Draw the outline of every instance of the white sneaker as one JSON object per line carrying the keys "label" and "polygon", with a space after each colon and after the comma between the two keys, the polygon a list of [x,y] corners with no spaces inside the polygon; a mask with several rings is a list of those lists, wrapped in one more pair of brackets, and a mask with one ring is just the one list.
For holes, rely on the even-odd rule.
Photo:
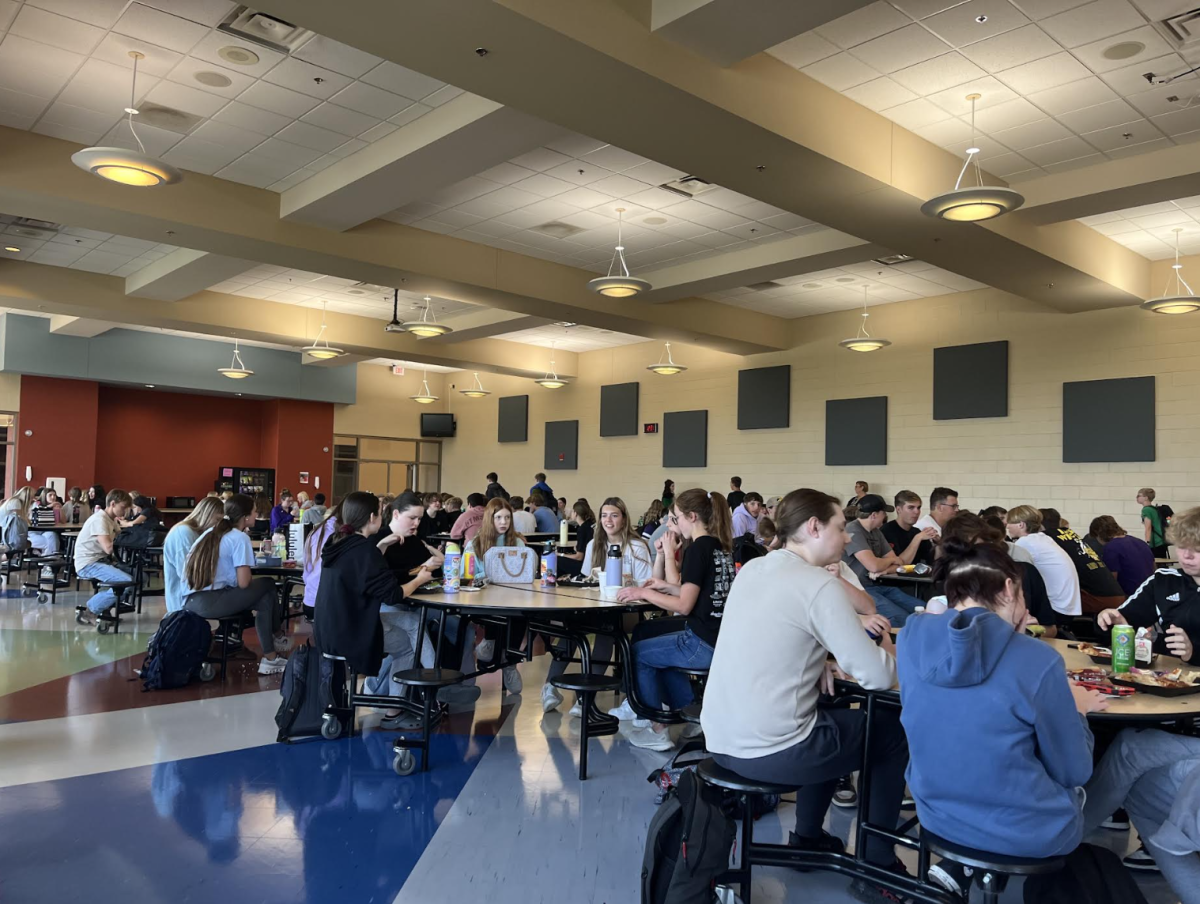
{"label": "white sneaker", "polygon": [[663,752],[673,750],[675,745],[671,740],[668,731],[656,732],[651,726],[643,729],[636,729],[628,733],[627,737],[630,743],[640,748]]}
{"label": "white sneaker", "polygon": [[521,677],[515,666],[504,666],[502,672],[503,684],[507,691],[512,694],[520,694],[523,688],[523,682]]}
{"label": "white sneaker", "polygon": [[574,705],[571,708],[568,713],[569,717],[578,718],[582,718],[583,714],[581,701],[579,696],[577,695]]}
{"label": "white sneaker", "polygon": [[680,733],[680,737],[683,739],[691,739],[700,736],[703,730],[701,725],[698,723],[686,723]]}
{"label": "white sneaker", "polygon": [[548,713],[556,710],[563,701],[563,698],[556,688],[547,683],[542,687],[542,704],[544,713]]}
{"label": "white sneaker", "polygon": [[489,662],[493,658],[495,645],[493,640],[488,639],[479,642],[475,648],[475,653],[477,661]]}
{"label": "white sneaker", "polygon": [[637,714],[632,710],[627,697],[620,705],[607,711],[608,715],[616,718],[621,721],[632,721],[638,719]]}
{"label": "white sneaker", "polygon": [[286,653],[290,649],[291,645],[290,639],[285,635],[276,636],[273,641],[274,651],[279,654]]}
{"label": "white sneaker", "polygon": [[264,657],[260,661],[258,668],[258,675],[273,675],[283,673],[286,667],[287,660],[281,656],[277,656],[274,660],[270,660]]}
{"label": "white sneaker", "polygon": [[634,718],[632,722],[633,727],[637,729],[648,728],[652,725],[651,720],[639,718]]}

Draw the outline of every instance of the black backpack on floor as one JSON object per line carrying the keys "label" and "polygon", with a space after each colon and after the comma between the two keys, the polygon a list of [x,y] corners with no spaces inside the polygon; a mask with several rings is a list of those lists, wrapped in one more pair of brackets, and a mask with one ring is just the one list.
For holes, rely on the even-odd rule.
{"label": "black backpack on floor", "polygon": [[1147,904],[1147,900],[1136,883],[1131,872],[1123,864],[1117,854],[1106,848],[1084,843],[1067,856],[1064,868],[1057,873],[1028,877],[1024,887],[1024,904]]}
{"label": "black backpack on floor", "polygon": [[334,700],[335,684],[342,682],[342,669],[334,666],[339,664],[325,658],[307,641],[304,646],[295,648],[289,657],[284,671],[280,691],[282,699],[275,718],[278,729],[277,741],[283,742],[320,736],[324,712]]}
{"label": "black backpack on floor", "polygon": [[185,609],[167,613],[149,642],[147,654],[142,666],[140,675],[144,690],[170,689],[185,686],[197,675],[208,654],[212,642],[211,629],[207,620],[193,612]]}
{"label": "black backpack on floor", "polygon": [[648,829],[641,878],[641,904],[712,904],[716,878],[727,871],[736,831],[734,823],[722,810],[719,792],[703,783],[690,771],[684,771],[655,814]]}

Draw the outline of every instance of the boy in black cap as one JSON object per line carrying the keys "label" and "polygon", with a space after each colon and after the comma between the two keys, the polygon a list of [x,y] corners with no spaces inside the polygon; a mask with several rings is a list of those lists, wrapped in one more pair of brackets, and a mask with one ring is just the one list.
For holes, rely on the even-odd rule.
{"label": "boy in black cap", "polygon": [[880,495],[867,493],[857,500],[857,520],[847,524],[846,531],[852,537],[842,557],[859,579],[864,589],[874,600],[879,613],[887,618],[894,627],[902,627],[908,616],[914,612],[919,601],[898,588],[880,585],[876,580],[879,575],[895,573],[904,562],[894,551],[880,529],[886,520],[886,513],[894,511],[894,507],[887,504]]}

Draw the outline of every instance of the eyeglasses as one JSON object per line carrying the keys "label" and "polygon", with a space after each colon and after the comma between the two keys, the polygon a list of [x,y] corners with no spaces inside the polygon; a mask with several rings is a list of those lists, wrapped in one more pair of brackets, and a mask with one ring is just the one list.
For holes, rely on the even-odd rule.
{"label": "eyeglasses", "polygon": [[670,524],[674,525],[678,525],[679,520],[677,515],[671,514],[673,515],[668,516],[668,520]]}
{"label": "eyeglasses", "polygon": [[943,502],[938,504],[940,508],[942,506],[951,508],[953,510],[960,510],[960,504],[952,504]]}

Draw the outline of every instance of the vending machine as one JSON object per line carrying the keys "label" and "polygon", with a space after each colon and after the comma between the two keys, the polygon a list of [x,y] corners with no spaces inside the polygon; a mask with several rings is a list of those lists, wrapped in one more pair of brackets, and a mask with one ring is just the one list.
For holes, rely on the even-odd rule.
{"label": "vending machine", "polygon": [[237,467],[222,466],[214,483],[214,488],[218,493],[227,490],[253,497],[260,493],[267,495],[274,505],[275,499],[275,470],[267,468]]}

